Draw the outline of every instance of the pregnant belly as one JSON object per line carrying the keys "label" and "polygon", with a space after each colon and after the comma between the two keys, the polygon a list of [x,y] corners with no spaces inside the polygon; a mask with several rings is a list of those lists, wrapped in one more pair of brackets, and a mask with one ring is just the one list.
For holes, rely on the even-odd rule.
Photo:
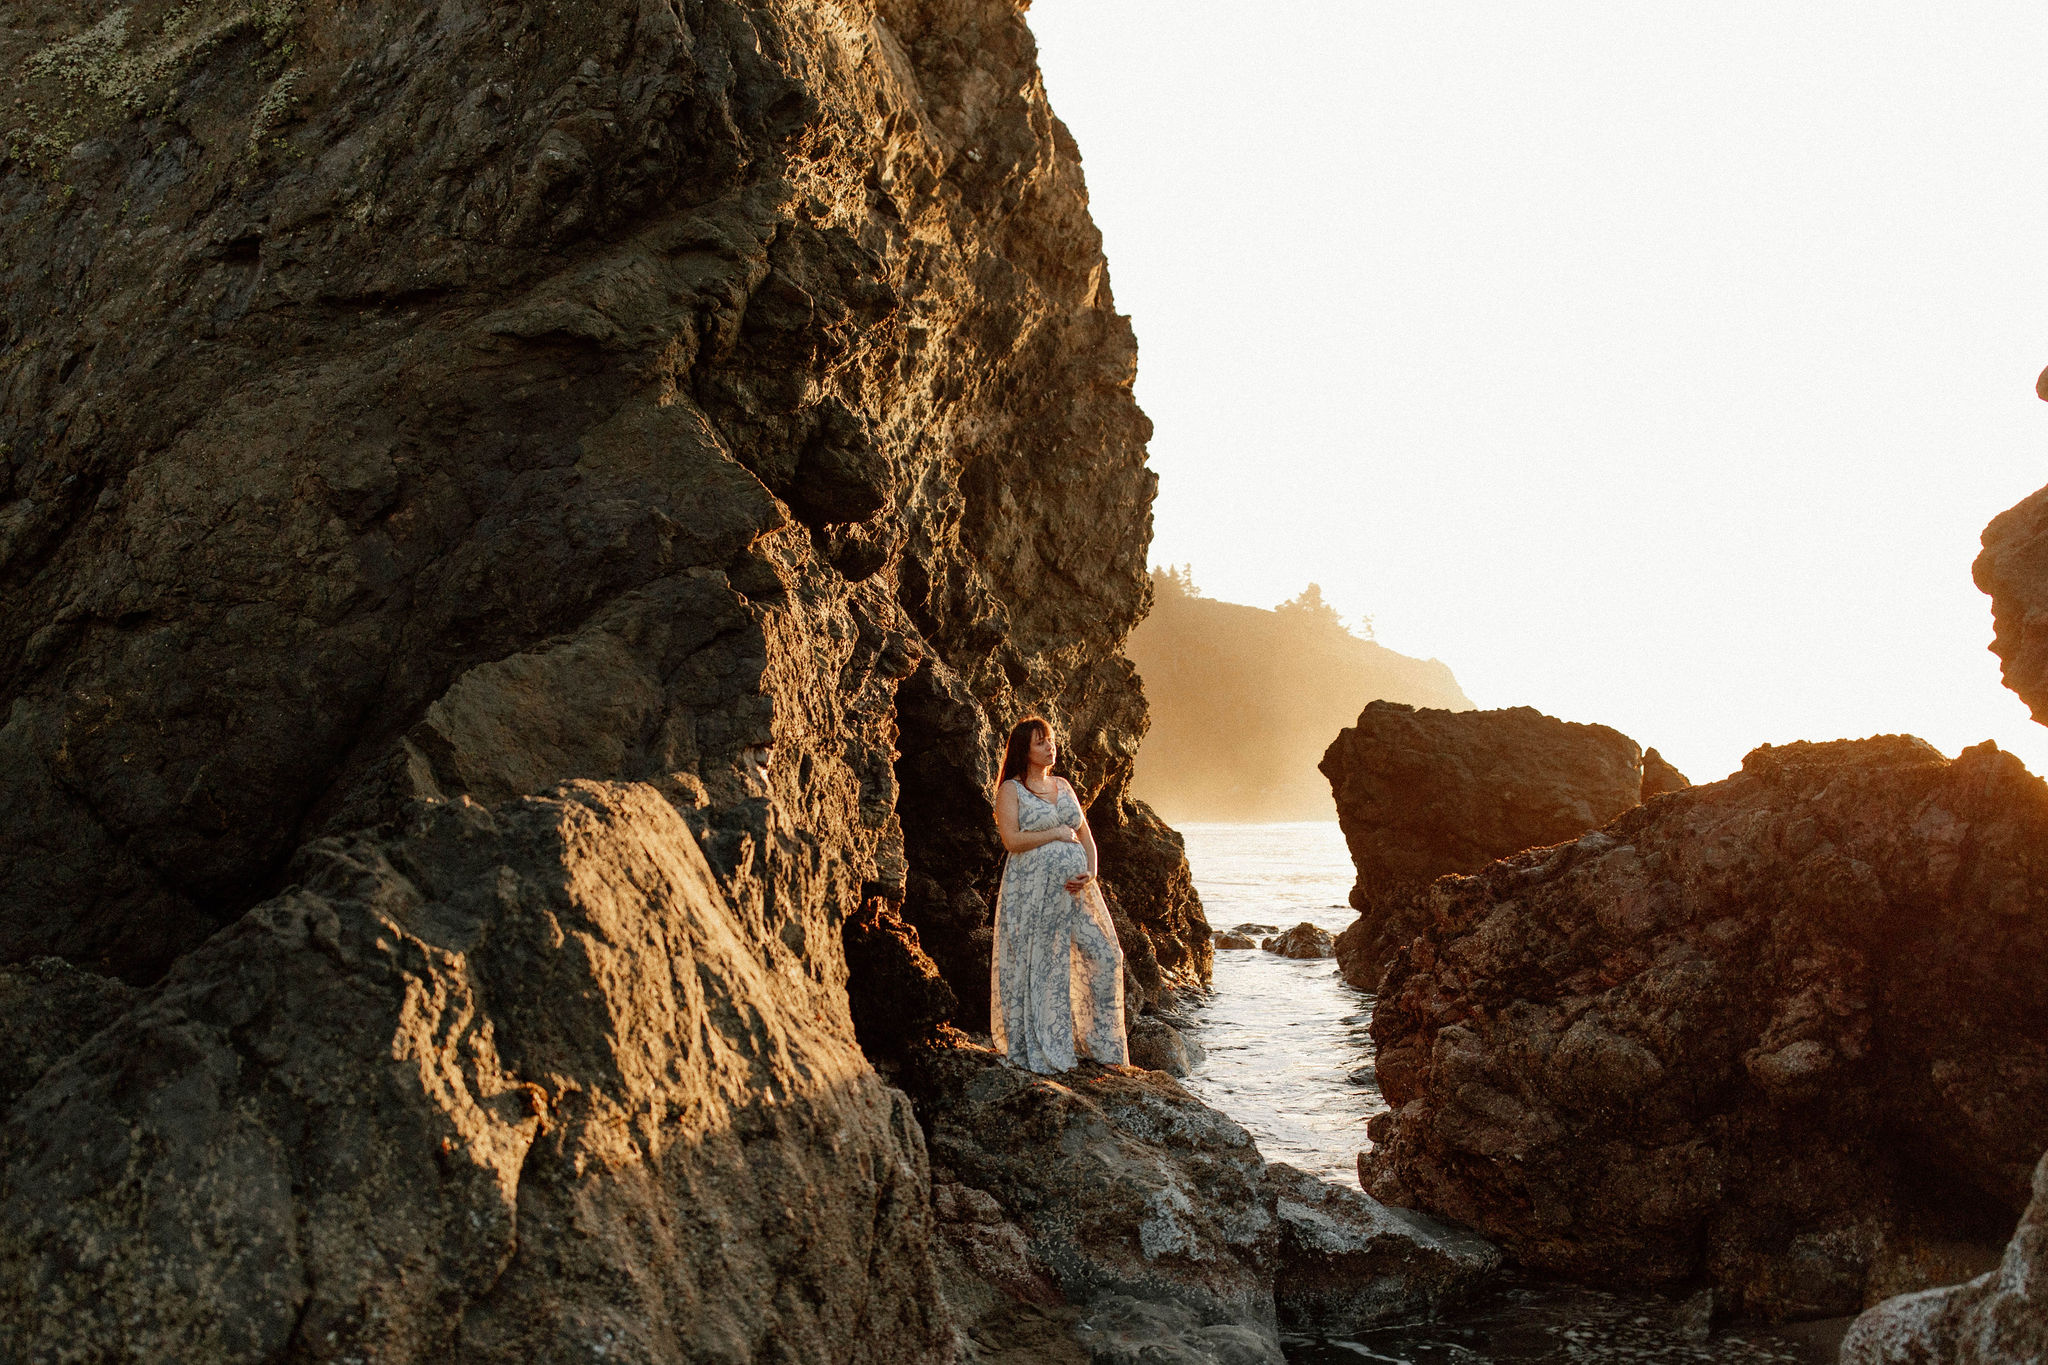
{"label": "pregnant belly", "polygon": [[1062,841],[1041,846],[1030,854],[1035,867],[1046,869],[1055,873],[1063,880],[1085,873],[1087,868],[1087,859],[1085,850],[1080,844]]}

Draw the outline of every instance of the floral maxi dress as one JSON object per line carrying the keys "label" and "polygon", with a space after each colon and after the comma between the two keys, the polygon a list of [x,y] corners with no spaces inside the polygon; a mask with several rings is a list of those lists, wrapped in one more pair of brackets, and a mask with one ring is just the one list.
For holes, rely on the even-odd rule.
{"label": "floral maxi dress", "polygon": [[[1108,909],[1094,881],[1077,896],[1064,889],[1068,878],[1087,872],[1086,851],[1077,842],[1050,842],[1007,859],[999,889],[995,919],[991,1015],[994,1047],[1016,1064],[1041,1073],[1071,1069],[1079,1053],[1099,1062],[1121,1064],[1128,1060],[1122,991],[1122,955]],[[1079,828],[1083,816],[1070,788],[1064,782],[1055,801],[1042,799],[1018,782],[1018,828],[1026,833],[1051,829],[1056,822]]]}

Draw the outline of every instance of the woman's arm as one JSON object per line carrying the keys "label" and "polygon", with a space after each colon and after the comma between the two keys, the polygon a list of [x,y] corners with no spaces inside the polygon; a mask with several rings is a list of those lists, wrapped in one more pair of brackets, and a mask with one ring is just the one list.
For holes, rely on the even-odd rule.
{"label": "woman's arm", "polygon": [[[1068,880],[1067,889],[1070,894],[1078,894],[1087,881],[1097,877],[1099,866],[1099,853],[1083,807],[1082,819],[1077,831],[1078,839],[1085,851],[1087,859],[1087,874]],[[1077,808],[1081,808],[1077,792],[1073,793],[1069,784],[1068,791],[1073,794]]]}
{"label": "woman's arm", "polygon": [[1052,842],[1077,840],[1074,831],[1063,824],[1057,824],[1048,830],[1036,831],[1021,831],[1017,820],[1018,800],[1013,783],[1005,781],[1000,788],[996,800],[996,820],[1000,837],[1007,852],[1014,854],[1022,853]]}

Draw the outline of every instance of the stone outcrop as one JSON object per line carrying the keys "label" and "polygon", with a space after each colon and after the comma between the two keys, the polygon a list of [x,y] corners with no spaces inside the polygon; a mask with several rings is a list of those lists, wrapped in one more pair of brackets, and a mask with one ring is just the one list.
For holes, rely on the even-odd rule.
{"label": "stone outcrop", "polygon": [[2003,1365],[2048,1359],[2048,1155],[2033,1173],[2033,1198],[1997,1268],[1967,1283],[1921,1291],[1889,1299],[1861,1315],[1844,1338],[1840,1356],[1842,1365]]}
{"label": "stone outcrop", "polygon": [[1421,926],[1410,892],[1439,875],[1470,872],[1511,853],[1574,838],[1640,802],[1644,781],[1643,757],[1635,742],[1608,727],[1560,721],[1528,707],[1457,712],[1375,700],[1328,747],[1319,766],[1332,787],[1340,822],[1358,877],[1349,899],[1361,916],[1340,938],[1336,950],[1345,978],[1362,990],[1374,990],[1387,961]]}
{"label": "stone outcrop", "polygon": [[1212,933],[1212,943],[1215,951],[1255,949],[1259,946],[1258,941],[1244,934],[1233,931],[1219,930]]}
{"label": "stone outcrop", "polygon": [[1789,1318],[1850,1313],[1892,1293],[1975,1274],[1971,1246],[2001,1243],[2024,1205],[2048,1110],[2048,1006],[2038,982],[2048,940],[2048,786],[1988,743],[1949,761],[1920,740],[1897,736],[1757,749],[1731,779],[1666,795],[1571,843],[1525,853],[1427,888],[1428,925],[1389,968],[1372,1024],[1380,1085],[1394,1112],[1375,1119],[1362,1172],[1374,1196],[1470,1225],[1526,1264],[1614,1285],[1712,1279],[1726,1310]]}
{"label": "stone outcrop", "polygon": [[1306,1333],[1345,1336],[1390,1322],[1432,1319],[1463,1303],[1500,1268],[1500,1252],[1481,1238],[1404,1209],[1390,1208],[1356,1191],[1316,1178],[1281,1162],[1267,1166],[1266,1178],[1274,1198],[1279,1232],[1275,1286],[1277,1312],[1283,1328]]}
{"label": "stone outcrop", "polygon": [[1264,939],[1259,946],[1264,950],[1290,959],[1314,959],[1334,956],[1333,936],[1313,923],[1304,921],[1283,933]]}
{"label": "stone outcrop", "polygon": [[1644,750],[1642,757],[1642,778],[1639,798],[1645,802],[1656,796],[1686,788],[1693,785],[1686,776],[1661,756],[1656,748]]}
{"label": "stone outcrop", "polygon": [[1092,804],[1088,818],[1101,858],[1101,882],[1125,955],[1128,1010],[1173,1010],[1181,993],[1199,993],[1205,989],[1214,966],[1211,932],[1194,886],[1182,838],[1144,804],[1127,794],[1122,777]]}
{"label": "stone outcrop", "polygon": [[1241,1126],[1200,1104],[1163,1074],[1088,1065],[1059,1077],[1041,1076],[994,1061],[993,1055],[963,1048],[934,1059],[943,1074],[919,1102],[932,1160],[950,1177],[988,1193],[1022,1230],[1033,1254],[1070,1301],[1086,1305],[1107,1294],[1180,1304],[1208,1324],[1249,1325],[1271,1335],[1275,1322],[1272,1282],[1276,1231],[1258,1149]]}
{"label": "stone outcrop", "polygon": [[1995,637],[1990,649],[2000,658],[2004,683],[2027,703],[2035,719],[2048,724],[2048,488],[2044,488],[1995,518],[1982,533],[1982,550],[1972,569],[1977,587],[1991,596]]}
{"label": "stone outcrop", "polygon": [[1288,1167],[1264,1163],[1246,1131],[1161,1075],[1091,1064],[1055,1077],[1032,1075],[969,1047],[930,1054],[915,1081],[931,1154],[944,1259],[971,1270],[951,1292],[962,1297],[970,1336],[1000,1343],[1043,1336],[1038,1314],[1019,1314],[1018,1303],[1058,1303],[1085,1313],[1076,1330],[1097,1361],[1278,1365],[1277,1328],[1352,1330],[1434,1314],[1460,1302],[1500,1264],[1498,1252],[1481,1240]]}
{"label": "stone outcrop", "polygon": [[938,1361],[951,1336],[932,1282],[925,1147],[906,1098],[876,1080],[834,1004],[840,983],[770,932],[761,907],[731,901],[673,806],[648,785],[576,782],[547,797],[418,806],[405,833],[316,841],[293,864],[294,885],[199,948],[16,1101],[0,1128],[0,1357],[12,1360],[127,1358],[256,1362],[283,1358],[505,1361],[605,1357],[676,1362],[761,1357],[772,1348],[810,1360]]}

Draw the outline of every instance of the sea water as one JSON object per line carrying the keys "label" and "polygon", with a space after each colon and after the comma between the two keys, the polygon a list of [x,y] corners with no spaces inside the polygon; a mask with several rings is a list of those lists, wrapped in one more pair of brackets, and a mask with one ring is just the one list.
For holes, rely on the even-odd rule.
{"label": "sea water", "polygon": [[[1193,1013],[1207,1058],[1184,1083],[1193,1094],[1246,1127],[1265,1155],[1357,1189],[1356,1156],[1370,1146],[1365,1123],[1387,1108],[1376,1083],[1369,1033],[1373,996],[1343,982],[1332,959],[1291,960],[1255,949],[1216,951],[1212,993]],[[1610,1365],[1656,1361],[1758,1365],[1831,1361],[1839,1327],[1776,1333],[1726,1328],[1707,1330],[1704,1299],[1580,1289],[1510,1272],[1486,1295],[1443,1321],[1392,1327],[1350,1339],[1289,1337],[1283,1343],[1291,1365],[1385,1362],[1389,1365]],[[1346,899],[1355,874],[1336,822],[1181,825],[1193,877],[1212,929],[1254,924],[1285,930],[1305,921],[1337,934],[1355,918]]]}
{"label": "sea water", "polygon": [[[1369,1026],[1372,997],[1343,982],[1333,959],[1292,960],[1256,949],[1216,951],[1212,996],[1195,1017],[1208,1061],[1185,1081],[1190,1092],[1249,1129],[1267,1160],[1285,1162],[1357,1189],[1356,1157],[1367,1145],[1365,1122],[1387,1108],[1373,1079]],[[1356,917],[1346,899],[1355,874],[1336,822],[1280,824],[1192,824],[1180,826],[1198,891],[1212,929],[1252,924],[1288,929],[1306,920],[1336,935]]]}

